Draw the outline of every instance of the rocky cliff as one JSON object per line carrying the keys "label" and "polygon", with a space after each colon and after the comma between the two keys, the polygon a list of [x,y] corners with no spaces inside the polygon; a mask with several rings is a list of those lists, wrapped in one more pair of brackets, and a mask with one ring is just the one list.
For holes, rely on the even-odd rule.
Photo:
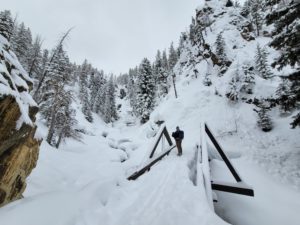
{"label": "rocky cliff", "polygon": [[36,129],[35,118],[38,108],[29,93],[32,86],[32,82],[27,73],[20,64],[15,55],[10,49],[10,45],[4,37],[0,35],[0,206],[8,203],[14,200],[21,198],[26,186],[26,178],[35,166],[38,158],[39,148],[39,141],[34,137]]}

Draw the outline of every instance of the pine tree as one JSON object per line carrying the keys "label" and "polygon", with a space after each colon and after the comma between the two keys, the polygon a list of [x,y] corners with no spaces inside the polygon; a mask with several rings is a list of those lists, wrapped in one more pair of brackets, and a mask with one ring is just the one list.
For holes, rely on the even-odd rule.
{"label": "pine tree", "polygon": [[170,70],[172,70],[176,64],[178,60],[178,55],[175,49],[174,50],[173,41],[170,46],[169,51],[168,63]]}
{"label": "pine tree", "polygon": [[259,36],[260,36],[260,32],[262,29],[262,27],[264,20],[262,13],[263,9],[264,11],[264,6],[262,0],[251,0],[250,3],[250,9],[251,21],[252,23],[255,27],[256,31],[256,35]]}
{"label": "pine tree", "polygon": [[73,97],[73,92],[70,90],[64,90],[60,100],[60,106],[57,111],[56,114],[55,130],[56,140],[55,147],[58,148],[63,140],[66,138],[72,138],[79,139],[80,137],[74,129],[78,122],[75,118],[76,114],[75,110],[71,108],[71,104],[74,96]]}
{"label": "pine tree", "polygon": [[279,70],[288,65],[290,65],[293,67],[297,65],[299,68],[300,56],[300,50],[299,46],[300,30],[298,29],[300,22],[300,3],[297,3],[293,0],[288,6],[283,9],[277,10],[273,10],[275,11],[267,16],[267,24],[274,24],[275,28],[273,32],[274,37],[270,44],[270,46],[280,51],[280,55],[275,61],[272,65],[273,67],[278,66]]}
{"label": "pine tree", "polygon": [[139,74],[137,84],[138,89],[137,94],[137,111],[138,113],[141,118],[141,123],[144,123],[148,121],[150,117],[150,114],[154,107],[154,103],[155,95],[153,74],[152,74],[150,61],[146,58],[142,60],[142,61],[139,68]]}
{"label": "pine tree", "polygon": [[262,131],[267,132],[272,130],[273,126],[272,122],[268,114],[268,108],[264,102],[263,102],[258,106],[259,108],[258,112],[257,110],[258,116],[258,118],[257,123],[259,127],[260,127]]}
{"label": "pine tree", "polygon": [[234,75],[233,76],[231,81],[230,81],[228,90],[225,95],[229,100],[233,102],[237,102],[239,100],[240,94],[241,85],[240,84],[240,73],[239,66],[238,64]]}
{"label": "pine tree", "polygon": [[41,69],[42,63],[42,59],[43,61],[41,50],[41,43],[42,45],[41,39],[38,35],[35,39],[31,49],[29,50],[28,65],[28,72],[29,76],[36,78],[38,74],[42,73],[42,67]]}
{"label": "pine tree", "polygon": [[129,99],[130,105],[132,108],[133,114],[137,115],[138,114],[137,109],[137,89],[136,79],[137,75],[136,74],[136,70],[134,69],[130,69],[128,74],[129,76],[129,80],[127,85],[128,93],[128,97]]}
{"label": "pine tree", "polygon": [[112,74],[106,86],[105,99],[104,116],[104,120],[107,124],[108,123],[112,122],[118,119],[117,113],[115,99],[115,87],[113,79],[113,78]]}
{"label": "pine tree", "polygon": [[90,83],[90,88],[91,92],[90,96],[91,110],[94,112],[98,113],[104,110],[101,110],[101,106],[103,107],[104,102],[102,102],[103,98],[101,98],[101,95],[105,93],[103,92],[102,94],[102,89],[103,89],[105,84],[104,73],[103,71],[97,72],[99,71],[96,71],[94,76],[92,76]]}
{"label": "pine tree", "polygon": [[0,34],[4,36],[9,42],[11,37],[12,36],[13,28],[13,21],[11,16],[11,12],[9,10],[5,10],[0,12]]}
{"label": "pine tree", "polygon": [[276,95],[279,97],[277,99],[281,109],[282,114],[283,113],[290,113],[296,106],[296,97],[293,93],[292,88],[292,83],[286,78],[282,78],[282,82],[281,83],[278,87],[276,91]]}
{"label": "pine tree", "polygon": [[25,69],[27,72],[29,69],[30,51],[32,47],[32,37],[30,29],[25,27],[24,23],[21,23],[17,29],[17,32],[15,36],[12,41],[12,45],[13,49],[21,64]]}
{"label": "pine tree", "polygon": [[168,61],[166,50],[164,50],[162,54],[162,66],[165,71],[169,71],[170,70],[169,59]]}
{"label": "pine tree", "polygon": [[81,70],[79,76],[79,81],[80,93],[79,97],[81,101],[82,107],[82,111],[88,121],[92,123],[93,119],[91,111],[91,107],[89,99],[88,84],[88,76],[90,72],[90,66],[87,61],[88,60],[84,60],[83,65],[82,63]]}
{"label": "pine tree", "polygon": [[265,48],[261,48],[259,44],[258,43],[256,50],[255,61],[255,65],[256,63],[257,67],[256,69],[258,73],[262,78],[267,79],[271,77],[272,75],[272,74],[269,67],[267,60],[267,53]]}
{"label": "pine tree", "polygon": [[225,49],[225,43],[224,39],[222,35],[222,33],[221,31],[218,35],[215,43],[216,47],[216,54],[221,61],[226,61],[227,59],[227,57]]}
{"label": "pine tree", "polygon": [[50,144],[55,145],[56,141],[57,127],[57,119],[58,113],[62,105],[66,98],[67,94],[65,87],[69,81],[69,60],[62,46],[58,46],[59,50],[59,54],[55,56],[51,63],[47,65],[48,75],[45,80],[42,87],[42,101],[40,105],[40,109],[42,114],[46,120],[49,127],[48,135],[46,140]]}
{"label": "pine tree", "polygon": [[[290,91],[287,92],[280,90],[282,88],[286,85],[284,79],[281,88],[280,86],[277,92],[279,96],[279,102],[281,109],[290,111],[299,107],[300,101],[300,50],[299,46],[300,32],[299,26],[300,22],[300,1],[291,1],[287,4],[273,0],[270,4],[274,6],[274,10],[266,17],[267,25],[274,24],[274,29],[272,33],[274,37],[270,44],[270,46],[280,51],[280,55],[272,64],[273,67],[277,67],[278,70],[280,70],[287,66],[290,66],[296,70],[294,72],[285,76],[290,82]],[[297,115],[291,123],[292,127],[296,127],[299,122]]]}
{"label": "pine tree", "polygon": [[169,88],[168,81],[168,73],[163,65],[163,60],[162,60],[160,51],[157,52],[155,63],[154,61],[153,75],[155,78],[156,84],[158,88],[158,95],[160,95],[165,96],[168,92]]}
{"label": "pine tree", "polygon": [[253,94],[253,90],[255,83],[255,78],[254,67],[252,66],[247,65],[243,65],[242,67],[243,71],[243,75],[241,83],[241,92],[248,94]]}

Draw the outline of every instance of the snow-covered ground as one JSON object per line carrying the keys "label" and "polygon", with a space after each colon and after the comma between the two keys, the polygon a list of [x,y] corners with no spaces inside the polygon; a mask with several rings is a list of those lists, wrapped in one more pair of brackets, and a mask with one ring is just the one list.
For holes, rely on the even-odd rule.
{"label": "snow-covered ground", "polygon": [[[283,152],[285,146],[295,144],[288,139],[279,137],[285,134],[268,133],[261,133],[249,117],[256,115],[251,110],[247,110],[246,106],[240,106],[244,112],[243,116],[235,116],[241,109],[229,107],[223,98],[214,95],[209,88],[198,88],[201,82],[197,80],[189,84],[178,82],[179,99],[174,99],[172,91],[155,110],[149,123],[142,125],[126,126],[127,120],[134,120],[128,113],[129,109],[127,101],[119,101],[122,105],[119,121],[110,126],[106,125],[96,116],[93,124],[86,122],[80,123],[87,132],[81,142],[69,140],[57,150],[43,142],[37,168],[33,172],[28,180],[28,186],[23,198],[0,209],[1,224],[10,225],[42,225],[121,224],[227,224],[221,218],[232,224],[263,224],[282,225],[284,220],[290,224],[297,224],[299,220],[300,193],[296,188],[292,189],[292,183],[273,177],[252,160],[252,155],[256,155],[257,148],[265,152],[273,146],[262,145],[277,139],[276,146]],[[210,209],[205,196],[203,186],[194,186],[190,178],[190,164],[194,156],[195,145],[200,142],[200,123],[205,119],[222,145],[235,158],[233,162],[245,181],[254,187],[255,198],[217,192],[219,202],[215,204],[217,215]],[[147,156],[155,138],[151,137],[158,128],[154,125],[153,121],[158,119],[165,120],[169,132],[173,131],[178,124],[185,132],[185,138],[183,143],[184,155],[180,158],[176,156],[176,149],[137,181],[126,181],[127,177],[146,162]],[[214,160],[212,165],[214,177],[230,180],[222,162]],[[272,165],[275,169],[291,171],[288,166]],[[229,134],[225,133],[235,129],[235,118],[238,118],[237,123],[238,133]],[[162,149],[161,143],[158,150]]]}
{"label": "snow-covered ground", "polygon": [[[232,105],[224,96],[229,81],[233,72],[238,64],[253,60],[253,50],[257,43],[264,45],[268,42],[268,38],[259,38],[252,42],[247,42],[241,39],[239,32],[232,23],[223,23],[234,18],[235,13],[232,9],[213,25],[213,32],[208,32],[207,42],[213,44],[217,34],[224,30],[224,35],[230,54],[230,59],[235,60],[225,75],[219,78],[214,70],[211,76],[213,85],[209,87],[204,86],[202,81],[206,70],[206,63],[203,61],[195,65],[199,72],[199,77],[194,79],[191,75],[194,68],[178,68],[176,85],[179,97],[176,99],[172,88],[167,96],[158,103],[148,123],[140,125],[137,119],[131,115],[127,100],[118,100],[117,104],[122,104],[119,114],[120,120],[107,126],[96,114],[92,124],[85,120],[78,106],[77,115],[80,125],[86,132],[80,142],[69,139],[56,150],[43,141],[37,167],[28,179],[28,185],[23,198],[0,209],[0,225],[61,225],[134,224],[138,225],[151,224],[179,224],[209,224],[213,225],[230,223],[236,225],[280,225],[285,224],[298,225],[300,220],[300,147],[299,142],[300,130],[289,128],[290,116],[283,118],[275,107],[271,112],[275,129],[267,133],[261,131],[256,124],[256,114],[253,110],[254,106],[241,102]],[[200,124],[205,120],[220,143],[228,153],[244,181],[254,188],[255,198],[217,192],[218,201],[215,205],[216,214],[210,209],[202,185],[195,186],[190,178],[190,166],[194,156],[195,146],[200,143]],[[158,120],[164,120],[170,133],[178,125],[185,131],[185,138],[183,142],[183,157],[177,157],[175,150],[136,181],[127,181],[127,177],[146,163],[158,127],[153,123]],[[267,80],[257,77],[253,97],[269,97],[276,89],[279,79],[275,78]],[[221,180],[232,181],[223,163],[216,159],[211,162],[212,177]],[[39,137],[46,134],[41,124]],[[276,53],[268,48],[274,58]],[[215,94],[217,89],[221,96]],[[163,148],[161,143],[159,149]],[[233,50],[234,45],[238,46]]]}

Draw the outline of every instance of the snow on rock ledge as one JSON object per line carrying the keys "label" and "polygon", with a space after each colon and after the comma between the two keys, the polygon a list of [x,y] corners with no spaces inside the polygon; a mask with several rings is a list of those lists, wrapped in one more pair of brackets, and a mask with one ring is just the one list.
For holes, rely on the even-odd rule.
{"label": "snow on rock ledge", "polygon": [[0,35],[0,206],[12,201],[20,198],[26,186],[26,178],[31,172],[36,165],[39,149],[39,141],[33,138],[36,130],[35,121],[35,116],[38,111],[37,105],[29,94],[30,89],[32,86],[32,81],[26,72],[20,64],[16,56],[10,49],[10,45],[6,39]]}

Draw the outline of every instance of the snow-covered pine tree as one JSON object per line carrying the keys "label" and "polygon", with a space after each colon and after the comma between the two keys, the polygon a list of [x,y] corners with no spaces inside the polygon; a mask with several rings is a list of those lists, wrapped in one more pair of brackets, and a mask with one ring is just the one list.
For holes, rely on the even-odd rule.
{"label": "snow-covered pine tree", "polygon": [[138,87],[137,96],[137,112],[139,117],[140,115],[141,119],[141,123],[145,123],[149,120],[151,111],[152,111],[154,107],[155,95],[155,88],[153,76],[151,68],[151,64],[149,60],[146,58],[144,58],[141,63],[139,69],[139,74],[137,82],[137,89]]}
{"label": "snow-covered pine tree", "polygon": [[[287,66],[290,66],[296,70],[290,74],[285,74],[287,79],[291,82],[291,88],[287,97],[284,92],[283,94],[278,96],[286,96],[282,98],[287,100],[280,100],[280,104],[284,104],[280,108],[285,108],[289,105],[288,109],[293,106],[298,107],[300,103],[300,50],[299,46],[300,32],[299,25],[300,27],[300,1],[290,1],[287,3],[282,3],[282,1],[276,2],[272,2],[274,9],[270,14],[266,16],[266,21],[268,25],[274,24],[274,29],[272,33],[274,37],[270,44],[270,46],[280,51],[280,55],[272,64],[273,67],[277,67],[278,71]],[[292,127],[296,127],[299,121],[296,116],[292,123]],[[283,82],[282,86],[286,85]]]}
{"label": "snow-covered pine tree", "polygon": [[132,110],[133,114],[137,115],[137,85],[136,83],[137,77],[136,73],[138,72],[134,69],[130,69],[128,74],[129,78],[127,86],[128,94],[129,95],[127,95],[129,99],[130,105],[132,108]]}
{"label": "snow-covered pine tree", "polygon": [[162,53],[162,65],[164,69],[164,70],[169,72],[170,68],[169,62],[166,51],[165,49]]}
{"label": "snow-covered pine tree", "polygon": [[110,123],[118,119],[115,100],[115,86],[113,78],[113,75],[111,75],[109,80],[106,86],[105,98],[104,115],[104,120],[106,123]]}
{"label": "snow-covered pine tree", "polygon": [[262,12],[264,9],[264,4],[262,0],[250,0],[250,19],[256,30],[256,35],[259,36],[260,36],[261,30],[262,30],[262,26],[264,22],[264,18]]}
{"label": "snow-covered pine tree", "polygon": [[176,64],[178,60],[178,56],[177,52],[174,47],[173,44],[173,42],[172,42],[169,49],[169,54],[168,61],[169,69],[172,70]]}
{"label": "snow-covered pine tree", "polygon": [[262,131],[267,132],[272,130],[273,126],[272,120],[271,119],[269,115],[268,116],[269,107],[267,107],[265,102],[263,100],[259,105],[259,110],[257,111],[258,115],[257,125],[261,128]]}
{"label": "snow-covered pine tree", "polygon": [[229,62],[227,57],[226,50],[226,46],[225,41],[222,35],[222,32],[220,32],[217,37],[215,44],[216,48],[216,55],[218,58],[220,65],[220,71],[218,75],[221,76],[227,71],[229,63],[228,65],[228,61]]}
{"label": "snow-covered pine tree", "polygon": [[24,23],[22,23],[18,26],[16,34],[13,36],[12,41],[12,45],[13,49],[21,64],[27,72],[29,69],[30,51],[32,47],[32,37],[30,29],[25,27]]}
{"label": "snow-covered pine tree", "polygon": [[61,48],[57,51],[60,52],[54,57],[52,61],[47,67],[48,75],[44,81],[42,87],[41,87],[43,95],[42,96],[42,101],[40,105],[40,110],[42,114],[46,120],[49,127],[48,135],[46,139],[49,144],[54,145],[56,144],[57,124],[57,116],[60,109],[67,95],[65,88],[69,81],[69,60],[61,45],[56,48]]}
{"label": "snow-covered pine tree", "polygon": [[41,48],[42,42],[40,37],[38,35],[35,39],[31,48],[29,51],[28,64],[28,72],[29,76],[36,78],[37,78],[38,74],[41,74],[43,69],[42,68],[42,57]]}
{"label": "snow-covered pine tree", "polygon": [[242,67],[243,71],[242,73],[243,75],[241,79],[241,92],[248,94],[253,94],[253,90],[255,83],[255,76],[254,67],[250,65],[243,65]]}
{"label": "snow-covered pine tree", "polygon": [[56,149],[57,147],[58,149],[61,143],[65,138],[69,138],[80,139],[80,137],[74,128],[78,123],[78,122],[75,118],[76,114],[75,110],[71,108],[71,104],[74,96],[72,91],[65,88],[62,95],[58,97],[62,99],[60,99],[60,106],[56,114],[55,133],[56,137],[55,144]]}
{"label": "snow-covered pine tree", "polygon": [[217,37],[215,44],[216,48],[216,55],[217,55],[219,60],[222,62],[228,61],[227,60],[227,56],[225,48],[225,41],[222,35],[222,32],[220,32]]}
{"label": "snow-covered pine tree", "polygon": [[[104,99],[97,95],[99,95],[101,94],[100,90],[104,88],[105,81],[104,80],[104,71],[97,71],[97,69],[94,73],[94,76],[91,77],[90,84],[90,96],[91,110],[94,112],[99,113],[101,106],[103,107],[103,102],[98,102],[102,99]],[[102,94],[104,94],[103,92]]]}
{"label": "snow-covered pine tree", "polygon": [[241,87],[240,82],[240,74],[239,63],[236,68],[235,72],[230,82],[229,83],[228,92],[227,90],[226,94],[225,94],[228,99],[233,102],[237,102],[239,100],[240,96],[240,91]]}
{"label": "snow-covered pine tree", "polygon": [[291,111],[295,106],[290,95],[291,86],[291,82],[286,78],[282,78],[282,82],[279,85],[276,91],[277,99],[279,106],[280,104],[281,113],[290,113]]}
{"label": "snow-covered pine tree", "polygon": [[267,52],[265,48],[261,48],[259,44],[257,44],[255,59],[255,63],[257,67],[256,70],[259,75],[260,76],[265,79],[270,79],[268,78],[272,77],[272,74],[269,67],[267,60]]}
{"label": "snow-covered pine tree", "polygon": [[163,67],[163,62],[160,51],[158,51],[156,57],[154,64],[153,71],[153,77],[155,78],[158,94],[160,96],[165,96],[168,92],[169,87],[168,82],[168,70],[167,72],[164,65]]}
{"label": "snow-covered pine tree", "polygon": [[11,37],[12,36],[13,30],[13,20],[11,16],[11,12],[9,10],[5,10],[0,12],[0,34],[4,36],[9,42]]}
{"label": "snow-covered pine tree", "polygon": [[92,112],[90,102],[88,84],[88,78],[90,71],[91,66],[88,64],[87,60],[84,60],[83,64],[82,64],[79,76],[79,88],[80,88],[79,92],[79,96],[82,106],[82,111],[88,121],[91,122],[93,121]]}

